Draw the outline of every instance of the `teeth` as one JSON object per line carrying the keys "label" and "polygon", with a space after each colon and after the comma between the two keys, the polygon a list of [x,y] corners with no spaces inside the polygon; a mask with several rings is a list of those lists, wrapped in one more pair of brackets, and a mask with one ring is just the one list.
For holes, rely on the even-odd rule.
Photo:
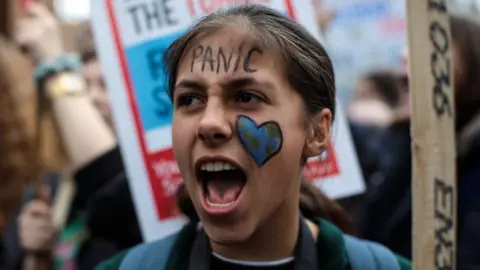
{"label": "teeth", "polygon": [[223,208],[228,207],[235,203],[236,202],[235,200],[227,203],[222,204],[218,203],[213,203],[208,200],[208,197],[206,200],[207,204],[213,207]]}
{"label": "teeth", "polygon": [[237,169],[234,165],[221,161],[217,161],[213,162],[207,162],[201,165],[201,170],[206,171],[216,171],[233,170]]}
{"label": "teeth", "polygon": [[207,163],[206,166],[206,170],[209,171],[214,171],[214,163]]}
{"label": "teeth", "polygon": [[214,163],[214,171],[218,171],[223,170],[223,163],[218,161]]}

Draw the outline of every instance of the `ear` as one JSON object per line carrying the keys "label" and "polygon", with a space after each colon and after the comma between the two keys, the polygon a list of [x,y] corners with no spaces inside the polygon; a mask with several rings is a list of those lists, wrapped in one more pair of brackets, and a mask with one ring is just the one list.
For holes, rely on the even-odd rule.
{"label": "ear", "polygon": [[312,118],[308,124],[307,129],[307,135],[305,143],[303,155],[307,158],[311,157],[318,156],[326,149],[330,136],[331,128],[332,114],[330,110],[325,107],[323,110]]}

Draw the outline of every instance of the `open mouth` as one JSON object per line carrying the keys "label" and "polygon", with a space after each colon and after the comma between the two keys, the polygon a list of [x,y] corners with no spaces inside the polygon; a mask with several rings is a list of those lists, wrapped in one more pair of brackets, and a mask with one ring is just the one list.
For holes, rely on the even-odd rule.
{"label": "open mouth", "polygon": [[234,206],[239,202],[247,178],[245,172],[237,166],[229,162],[215,160],[217,161],[208,161],[201,163],[197,170],[197,178],[202,188],[202,200],[205,210],[212,213],[224,213],[233,210]]}

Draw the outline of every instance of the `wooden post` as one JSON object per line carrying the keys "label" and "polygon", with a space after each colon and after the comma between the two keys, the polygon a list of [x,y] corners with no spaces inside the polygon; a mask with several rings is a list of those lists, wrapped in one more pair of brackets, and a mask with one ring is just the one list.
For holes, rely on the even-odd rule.
{"label": "wooden post", "polygon": [[446,0],[407,0],[408,33],[410,85],[412,118],[412,138],[413,172],[412,182],[413,192],[413,232],[412,239],[413,247],[412,251],[414,270],[429,270],[438,269],[447,270],[456,269],[456,213],[457,209],[456,166],[456,148],[454,126],[455,112],[453,91],[454,85],[451,53],[452,45],[449,18],[447,13]]}

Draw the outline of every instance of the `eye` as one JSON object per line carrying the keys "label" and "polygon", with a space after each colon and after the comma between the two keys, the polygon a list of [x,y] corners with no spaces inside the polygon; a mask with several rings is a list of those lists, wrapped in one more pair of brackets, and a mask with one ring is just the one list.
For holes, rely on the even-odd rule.
{"label": "eye", "polygon": [[194,95],[186,94],[179,97],[178,96],[177,103],[177,107],[187,107],[197,105],[202,103],[202,100],[198,97]]}
{"label": "eye", "polygon": [[241,103],[254,103],[263,102],[263,98],[256,94],[251,93],[243,91],[239,91],[235,96],[235,101]]}

